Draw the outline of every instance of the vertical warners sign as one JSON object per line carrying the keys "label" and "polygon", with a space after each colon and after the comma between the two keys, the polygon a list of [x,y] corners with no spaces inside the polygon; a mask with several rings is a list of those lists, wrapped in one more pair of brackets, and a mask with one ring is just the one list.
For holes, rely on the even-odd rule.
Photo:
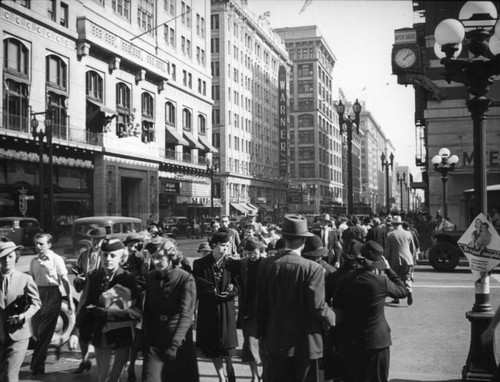
{"label": "vertical warners sign", "polygon": [[281,65],[279,68],[278,79],[278,109],[279,131],[279,169],[280,177],[286,177],[288,170],[288,158],[287,135],[287,79],[285,66]]}

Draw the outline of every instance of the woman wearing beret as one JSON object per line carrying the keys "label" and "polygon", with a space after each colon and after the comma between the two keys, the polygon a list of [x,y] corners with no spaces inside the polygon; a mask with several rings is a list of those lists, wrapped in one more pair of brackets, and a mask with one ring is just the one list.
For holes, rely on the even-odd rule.
{"label": "woman wearing beret", "polygon": [[[236,328],[236,315],[234,298],[238,295],[239,291],[234,275],[225,267],[225,261],[231,254],[232,243],[229,234],[225,232],[217,232],[212,238],[213,253],[193,261],[193,274],[195,278],[199,300],[198,307],[196,338],[196,343],[205,356],[212,359],[220,382],[232,382],[236,380],[232,363],[232,357],[238,344]],[[227,379],[224,375],[223,358],[226,362]]]}
{"label": "woman wearing beret", "polygon": [[182,254],[171,241],[166,240],[152,255],[152,261],[156,269],[147,275],[143,326],[145,333],[145,340],[146,346],[143,370],[143,381],[148,382],[166,381],[171,382],[195,382],[199,381],[197,361],[192,332],[192,323],[194,315],[196,302],[196,286],[193,276],[180,268]]}
{"label": "woman wearing beret", "polygon": [[[133,337],[133,324],[141,319],[141,313],[136,305],[138,300],[138,289],[134,277],[123,270],[120,265],[125,255],[125,247],[119,239],[112,238],[103,240],[100,250],[102,268],[90,277],[87,299],[84,301],[77,317],[77,329],[70,339],[70,348],[75,349],[78,342],[78,335],[80,330],[85,330],[91,334],[91,340],[95,348],[95,354],[97,362],[99,382],[117,382],[120,378],[122,370],[128,360]],[[113,303],[118,300],[119,304]]]}

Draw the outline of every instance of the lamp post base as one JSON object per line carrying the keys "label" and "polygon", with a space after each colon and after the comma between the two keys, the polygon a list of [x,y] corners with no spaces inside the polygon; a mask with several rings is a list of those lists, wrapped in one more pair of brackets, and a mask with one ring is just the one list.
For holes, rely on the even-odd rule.
{"label": "lamp post base", "polygon": [[496,365],[493,353],[493,347],[491,344],[487,346],[483,345],[481,341],[481,336],[488,326],[493,316],[493,311],[483,312],[470,311],[466,313],[466,317],[471,323],[471,339],[469,351],[465,365],[462,370],[462,381],[491,381]]}

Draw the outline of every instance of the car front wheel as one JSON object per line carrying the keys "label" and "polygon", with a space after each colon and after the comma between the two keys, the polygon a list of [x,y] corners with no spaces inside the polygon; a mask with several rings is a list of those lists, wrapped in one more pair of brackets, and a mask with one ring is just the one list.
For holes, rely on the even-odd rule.
{"label": "car front wheel", "polygon": [[433,268],[439,271],[443,271],[445,272],[454,270],[458,266],[460,258],[460,249],[452,244],[445,242],[438,242],[429,250],[429,261]]}

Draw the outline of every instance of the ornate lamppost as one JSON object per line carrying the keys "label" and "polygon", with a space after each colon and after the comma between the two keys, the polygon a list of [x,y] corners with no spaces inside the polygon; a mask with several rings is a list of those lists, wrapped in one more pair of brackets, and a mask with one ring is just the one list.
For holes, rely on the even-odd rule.
{"label": "ornate lamppost", "polygon": [[438,154],[433,157],[431,161],[434,167],[435,171],[441,173],[441,177],[443,188],[443,217],[448,220],[447,192],[447,188],[448,174],[454,170],[457,163],[458,163],[459,159],[457,155],[450,155],[450,150],[446,148],[440,149]]}
{"label": "ornate lamppost", "polygon": [[318,214],[319,212],[319,208],[317,208],[317,198],[319,190],[318,189],[319,186],[316,184],[311,184],[313,185],[309,185],[309,189],[313,196],[313,214]]}
{"label": "ornate lamppost", "polygon": [[[44,139],[46,138],[49,150],[48,161],[48,177],[49,187],[48,206],[49,214],[48,223],[49,227],[48,231],[54,234],[53,225],[54,216],[53,205],[53,201],[54,197],[53,192],[53,179],[52,175],[53,161],[52,132],[52,118],[54,114],[52,108],[50,108],[43,112],[31,113],[32,118],[30,123],[32,128],[32,135],[35,140],[38,139],[40,148],[39,155],[39,184],[40,188],[39,193],[39,215],[40,223],[46,230],[44,211],[44,183],[45,183],[43,158],[44,154]],[[45,130],[39,129],[39,123],[36,117],[38,115],[45,115],[44,126],[45,124]]]}
{"label": "ornate lamppost", "polygon": [[214,178],[215,174],[219,171],[219,167],[218,163],[216,163],[215,159],[212,161],[209,159],[206,160],[207,170],[207,174],[210,179],[210,198],[211,202],[210,211],[210,216],[214,218]]}
{"label": "ornate lamppost", "polygon": [[411,184],[409,183],[405,183],[405,187],[407,192],[407,211],[410,212],[410,206],[411,202],[410,200],[412,195],[412,191]]}
{"label": "ornate lamppost", "polygon": [[387,213],[390,213],[390,195],[389,176],[389,166],[392,171],[393,167],[394,155],[392,152],[387,160],[386,156],[382,152],[381,157],[382,169],[384,170],[385,168],[386,178],[386,203]]}
{"label": "ornate lamppost", "polygon": [[[444,54],[441,61],[445,68],[445,79],[448,83],[452,81],[464,84],[467,88],[471,97],[466,100],[467,107],[471,114],[473,126],[474,196],[475,214],[481,212],[487,216],[487,196],[486,149],[485,145],[486,134],[483,122],[492,103],[492,99],[486,98],[490,86],[494,81],[494,76],[500,74],[500,22],[498,22],[498,12],[494,4],[488,1],[469,1],[464,4],[460,11],[459,20],[453,19],[446,19],[440,22],[435,30],[436,43]],[[492,356],[492,349],[485,350],[480,341],[480,336],[488,325],[492,315],[492,311],[489,295],[489,274],[484,271],[475,283],[475,300],[472,310],[465,315],[471,323],[471,342],[468,356],[462,374],[464,380],[489,379],[495,368]],[[467,56],[461,59],[456,58],[460,53],[464,38],[468,49]]]}
{"label": "ornate lamppost", "polygon": [[397,179],[398,184],[399,182],[400,188],[400,199],[401,197],[400,204],[400,213],[404,212],[403,211],[403,184],[407,185],[406,184],[405,182],[406,178],[406,173],[404,172],[403,171],[401,175],[398,171],[396,175]]}
{"label": "ornate lamppost", "polygon": [[353,213],[353,190],[352,147],[352,134],[354,130],[359,134],[359,127],[360,121],[359,117],[362,107],[356,98],[356,102],[353,104],[352,108],[354,112],[354,118],[353,120],[349,114],[346,119],[344,115],[345,111],[345,107],[340,100],[336,107],[339,117],[339,125],[341,133],[346,132],[347,134],[347,205],[347,214],[350,215]]}

